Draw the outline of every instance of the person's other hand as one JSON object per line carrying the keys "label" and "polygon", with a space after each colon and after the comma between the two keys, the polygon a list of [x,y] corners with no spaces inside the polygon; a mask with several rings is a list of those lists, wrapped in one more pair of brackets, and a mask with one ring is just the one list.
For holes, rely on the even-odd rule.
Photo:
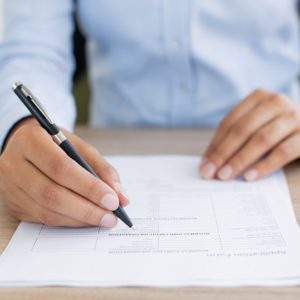
{"label": "person's other hand", "polygon": [[259,179],[282,167],[288,163],[300,157],[300,107],[285,95],[273,93],[265,90],[257,90],[247,97],[228,114],[218,127],[212,140],[205,152],[200,167],[200,172],[204,178],[208,179],[217,178],[223,180],[230,180],[241,174],[248,181]]}
{"label": "person's other hand", "polygon": [[28,119],[12,133],[0,158],[0,191],[10,211],[17,219],[32,222],[43,223],[48,225],[76,227],[83,226],[97,226],[112,227],[116,225],[118,218],[111,212],[116,209],[120,202],[123,206],[128,204],[128,198],[120,183],[120,179],[116,170],[102,158],[96,149],[68,131],[64,130],[66,136],[91,166],[101,179],[96,178],[73,160],[58,146],[54,142],[47,132],[33,119]]}

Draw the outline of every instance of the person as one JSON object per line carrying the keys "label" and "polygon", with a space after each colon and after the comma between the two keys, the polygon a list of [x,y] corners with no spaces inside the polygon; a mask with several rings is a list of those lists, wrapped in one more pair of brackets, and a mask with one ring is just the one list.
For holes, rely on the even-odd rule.
{"label": "person", "polygon": [[[75,115],[74,103],[71,92],[74,63],[72,53],[73,10],[77,12],[81,27],[88,41],[88,67],[92,96],[90,124],[94,126],[113,126],[216,127],[216,132],[204,155],[199,171],[205,179],[230,180],[241,174],[248,181],[260,179],[300,156],[300,118],[298,77],[299,73],[299,38],[297,4],[295,0],[261,1],[245,0],[175,1],[126,0],[121,3],[117,0],[51,1],[28,1],[6,0],[3,7],[4,29],[4,38],[0,46],[0,141],[2,145],[2,153],[0,157],[0,186],[1,194],[12,214],[20,220],[63,226],[86,226],[91,225],[113,227],[117,222],[112,212],[118,204],[127,205],[129,201],[116,170],[103,159],[97,150],[72,133]],[[95,178],[70,159],[66,155],[28,114],[27,110],[11,91],[12,84],[18,80],[24,82],[37,96],[64,131],[67,136],[97,173],[101,180]]]}

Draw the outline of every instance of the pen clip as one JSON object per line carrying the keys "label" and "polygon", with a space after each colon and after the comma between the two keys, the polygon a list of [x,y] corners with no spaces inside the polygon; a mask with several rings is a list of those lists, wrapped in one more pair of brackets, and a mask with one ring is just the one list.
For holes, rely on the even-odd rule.
{"label": "pen clip", "polygon": [[14,90],[18,88],[29,101],[31,101],[38,110],[49,123],[53,125],[54,123],[54,122],[49,116],[46,112],[43,106],[37,98],[30,92],[26,86],[25,86],[20,82],[16,82],[13,86],[13,88]]}

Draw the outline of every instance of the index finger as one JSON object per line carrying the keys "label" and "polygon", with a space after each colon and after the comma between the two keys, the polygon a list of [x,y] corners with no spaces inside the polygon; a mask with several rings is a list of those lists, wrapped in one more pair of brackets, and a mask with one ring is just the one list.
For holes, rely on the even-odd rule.
{"label": "index finger", "polygon": [[100,179],[91,174],[72,159],[58,146],[54,143],[47,133],[42,129],[36,130],[32,133],[33,137],[32,141],[24,148],[25,157],[41,171],[55,182],[62,186],[66,187],[96,204],[101,206],[106,209],[111,210],[116,210],[119,205],[119,200],[117,195],[112,188]]}

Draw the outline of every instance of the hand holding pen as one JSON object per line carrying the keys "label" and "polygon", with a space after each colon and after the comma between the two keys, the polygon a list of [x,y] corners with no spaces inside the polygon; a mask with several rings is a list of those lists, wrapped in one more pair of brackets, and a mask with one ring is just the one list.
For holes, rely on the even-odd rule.
{"label": "hand holding pen", "polygon": [[[113,227],[117,222],[116,215],[131,227],[132,223],[121,206],[125,206],[129,201],[121,185],[118,174],[115,169],[104,160],[94,148],[73,134],[64,130],[63,134],[46,113],[37,100],[20,82],[14,85],[15,92],[39,122],[37,122],[32,118],[25,120],[20,127],[12,133],[0,158],[0,173],[1,177],[0,184],[0,191],[10,211],[20,220],[43,223],[50,225],[75,227],[82,226],[96,226]],[[71,141],[78,151],[72,146]]]}

